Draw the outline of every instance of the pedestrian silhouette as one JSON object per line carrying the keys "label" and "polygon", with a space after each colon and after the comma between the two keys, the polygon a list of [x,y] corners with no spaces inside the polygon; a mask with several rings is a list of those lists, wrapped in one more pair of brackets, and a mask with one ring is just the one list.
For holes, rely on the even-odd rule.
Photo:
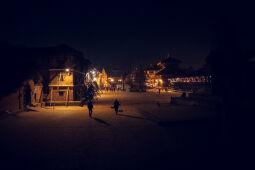
{"label": "pedestrian silhouette", "polygon": [[158,102],[156,103],[158,107],[160,107],[160,103]]}
{"label": "pedestrian silhouette", "polygon": [[89,101],[87,105],[89,110],[89,115],[91,118],[92,115],[93,105],[92,101]]}
{"label": "pedestrian silhouette", "polygon": [[114,102],[114,107],[116,115],[118,114],[118,109],[120,104],[118,100],[116,99]]}
{"label": "pedestrian silhouette", "polygon": [[181,97],[185,98],[186,96],[186,92],[183,92],[181,96]]}

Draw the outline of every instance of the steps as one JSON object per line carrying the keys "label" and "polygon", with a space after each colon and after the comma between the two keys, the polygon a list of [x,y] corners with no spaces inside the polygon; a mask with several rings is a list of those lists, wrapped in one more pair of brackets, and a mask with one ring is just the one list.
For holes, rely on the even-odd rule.
{"label": "steps", "polygon": [[54,102],[53,102],[49,103],[51,102],[47,102],[46,101],[45,106],[80,106],[80,101],[70,101],[67,103],[64,101],[56,101]]}

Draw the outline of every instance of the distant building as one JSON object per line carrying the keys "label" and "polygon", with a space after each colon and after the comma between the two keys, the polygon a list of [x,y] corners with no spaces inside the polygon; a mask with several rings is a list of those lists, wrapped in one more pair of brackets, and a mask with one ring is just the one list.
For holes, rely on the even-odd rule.
{"label": "distant building", "polygon": [[107,74],[104,68],[103,67],[101,74],[99,71],[98,73],[98,77],[97,82],[98,86],[102,89],[104,89],[110,86],[109,85]]}
{"label": "distant building", "polygon": [[145,69],[145,84],[147,88],[153,88],[162,87],[163,85],[162,79],[160,75],[157,75],[157,73],[158,73],[163,69],[162,66],[158,65],[151,65]]}
{"label": "distant building", "polygon": [[119,69],[112,69],[109,71],[108,82],[110,86],[110,88],[117,90],[123,90],[124,86],[123,71]]}
{"label": "distant building", "polygon": [[[81,96],[81,89],[83,85],[84,87],[85,74],[88,70],[90,62],[83,57],[82,53],[81,53],[70,47],[66,46],[60,46],[62,47],[57,47],[51,51],[48,55],[48,62],[45,63],[44,68],[42,68],[44,89],[43,101],[51,103],[60,102],[64,102],[67,104],[71,101],[79,101]],[[45,66],[47,69],[46,71]]]}
{"label": "distant building", "polygon": [[[3,110],[22,111],[27,105],[39,105],[46,103],[59,101],[63,102],[76,101],[80,100],[80,88],[84,83],[84,73],[87,72],[90,62],[83,57],[82,53],[68,46],[64,45],[53,47],[44,47],[36,48],[9,46],[0,47],[1,52],[6,55],[9,61],[5,64],[10,68],[13,64],[12,72],[5,78],[9,85],[6,84],[4,93],[1,94],[0,99],[0,106],[4,105],[13,107],[3,107],[0,111]],[[5,65],[3,65],[3,69],[7,69]],[[17,77],[12,79],[7,77]],[[19,63],[16,66],[15,63]],[[69,68],[69,71],[65,70]]]}
{"label": "distant building", "polygon": [[76,73],[76,72],[69,69],[49,69],[50,75],[51,80],[49,86],[50,93],[47,97],[48,101],[49,99],[51,104],[52,103],[60,101],[65,101],[68,105],[68,102],[73,101],[78,101],[80,100],[80,96],[79,91],[81,86],[83,86],[82,82],[77,80],[77,77],[80,77],[80,73]]}
{"label": "distant building", "polygon": [[197,88],[201,86],[202,85],[209,85],[210,83],[210,74],[208,70],[206,70],[206,67],[202,68],[201,69],[196,71],[191,68],[185,69],[181,68],[180,65],[182,61],[172,57],[169,57],[159,62],[155,65],[152,65],[146,69],[145,68],[146,78],[146,87],[149,88],[157,89],[164,88],[164,89],[171,88],[187,90],[192,90]]}
{"label": "distant building", "polygon": [[181,62],[180,60],[170,57],[168,57],[168,58],[159,62],[155,65],[151,65],[151,66],[145,69],[146,79],[146,87],[149,88],[160,88],[167,87],[168,85],[168,79],[170,75],[168,74],[172,74],[181,73],[181,68],[180,70],[179,66]]}

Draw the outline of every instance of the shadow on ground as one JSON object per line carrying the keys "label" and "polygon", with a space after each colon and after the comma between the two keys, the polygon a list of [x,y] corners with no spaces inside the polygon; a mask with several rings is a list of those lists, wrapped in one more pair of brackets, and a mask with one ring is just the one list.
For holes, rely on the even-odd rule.
{"label": "shadow on ground", "polygon": [[39,111],[29,108],[24,111],[29,112],[31,111],[34,112],[39,112]]}
{"label": "shadow on ground", "polygon": [[92,118],[92,119],[100,123],[110,126],[110,124],[103,120],[95,117]]}
{"label": "shadow on ground", "polygon": [[151,119],[142,118],[144,117],[133,116],[125,114],[116,114],[119,116],[123,116],[131,118],[140,119],[145,120],[149,120]]}
{"label": "shadow on ground", "polygon": [[4,112],[0,112],[0,119],[4,119],[10,117],[15,118],[19,118],[19,116],[20,118],[19,113],[10,113]]}

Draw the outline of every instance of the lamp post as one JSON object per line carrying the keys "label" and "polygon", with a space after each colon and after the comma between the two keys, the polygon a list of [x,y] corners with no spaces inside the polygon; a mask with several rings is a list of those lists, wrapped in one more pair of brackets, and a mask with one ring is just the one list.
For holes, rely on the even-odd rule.
{"label": "lamp post", "polygon": [[86,73],[82,72],[72,69],[66,68],[65,71],[70,73],[71,71],[76,72],[81,74],[86,75]]}

